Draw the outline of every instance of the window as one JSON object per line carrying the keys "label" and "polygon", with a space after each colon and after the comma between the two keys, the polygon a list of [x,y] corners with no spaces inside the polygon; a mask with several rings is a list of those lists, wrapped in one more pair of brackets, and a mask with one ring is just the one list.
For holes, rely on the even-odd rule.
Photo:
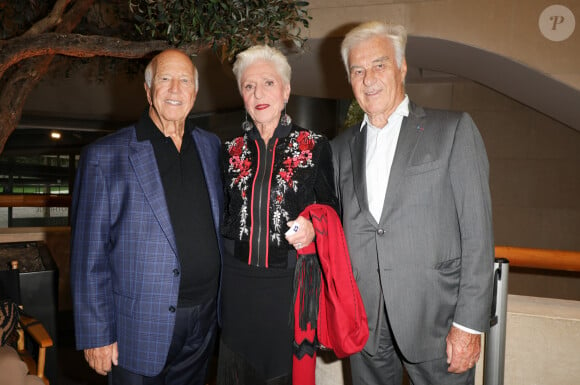
{"label": "window", "polygon": [[60,155],[0,156],[0,227],[67,226],[68,222],[70,199],[70,193],[75,167],[78,162],[78,155]]}

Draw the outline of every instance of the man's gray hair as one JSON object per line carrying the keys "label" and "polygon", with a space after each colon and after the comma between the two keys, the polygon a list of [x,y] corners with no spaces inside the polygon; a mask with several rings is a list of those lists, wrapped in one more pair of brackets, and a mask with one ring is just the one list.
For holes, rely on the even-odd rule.
{"label": "man's gray hair", "polygon": [[405,28],[401,25],[391,24],[375,21],[371,21],[359,25],[347,33],[341,45],[341,54],[350,82],[350,71],[348,57],[351,49],[360,43],[370,38],[377,36],[387,38],[392,42],[395,53],[395,59],[398,68],[401,68],[402,63],[405,56],[405,51],[407,40],[407,33]]}

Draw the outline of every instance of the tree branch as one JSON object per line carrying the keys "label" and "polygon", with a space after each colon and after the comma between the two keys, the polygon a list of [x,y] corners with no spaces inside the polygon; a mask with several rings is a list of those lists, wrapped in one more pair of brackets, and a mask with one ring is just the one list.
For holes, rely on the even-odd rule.
{"label": "tree branch", "polygon": [[49,65],[52,60],[53,56],[46,56],[33,59],[21,66],[5,84],[0,95],[0,153],[1,153],[8,138],[15,128],[20,120],[23,106],[29,94],[46,71],[45,70]]}
{"label": "tree branch", "polygon": [[91,35],[50,33],[46,33],[36,36],[24,36],[12,39],[2,46],[0,54],[0,79],[8,68],[23,60],[39,56],[60,54],[61,55],[76,57],[90,57],[101,56],[131,59],[140,58],[152,52],[159,51],[170,47],[168,43],[160,40],[139,42],[122,40],[118,38]]}
{"label": "tree branch", "polygon": [[[23,65],[14,72],[12,78],[5,81],[3,89],[0,92],[0,153],[1,153],[8,138],[16,127],[21,117],[23,107],[26,99],[31,91],[35,87],[39,80],[47,71],[55,55],[49,55],[44,57],[38,57],[31,60]],[[70,33],[79,23],[92,5],[94,0],[76,1],[63,18],[61,23],[56,28],[57,31],[63,33]],[[58,0],[55,6],[61,5],[62,1]],[[0,74],[0,82],[3,75],[3,70]],[[28,75],[24,79],[22,75]],[[12,79],[18,79],[12,83]]]}
{"label": "tree branch", "polygon": [[61,33],[71,33],[77,26],[81,21],[83,17],[87,14],[88,10],[93,6],[94,0],[74,0],[75,2],[70,8],[64,15],[61,23],[57,25],[55,31]]}
{"label": "tree branch", "polygon": [[33,36],[51,30],[61,23],[63,15],[67,7],[71,0],[57,0],[53,8],[49,14],[44,18],[34,24],[29,30],[25,32],[22,36]]}

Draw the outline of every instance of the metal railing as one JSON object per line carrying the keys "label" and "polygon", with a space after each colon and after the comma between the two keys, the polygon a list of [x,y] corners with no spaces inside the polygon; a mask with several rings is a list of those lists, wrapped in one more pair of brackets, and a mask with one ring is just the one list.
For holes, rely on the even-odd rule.
{"label": "metal railing", "polygon": [[496,258],[501,258],[509,260],[510,265],[514,267],[521,267],[539,269],[580,272],[580,251],[574,251],[557,250],[545,249],[527,248],[504,246],[495,246],[495,254]]}
{"label": "metal railing", "polygon": [[71,202],[71,196],[68,194],[25,194],[0,194],[0,207],[69,207]]}
{"label": "metal railing", "polygon": [[580,272],[580,252],[576,251],[553,250],[500,246],[496,246],[495,250],[493,303],[490,320],[490,329],[485,338],[484,365],[484,376],[483,381],[485,385],[503,385],[504,381],[505,347],[506,334],[507,304],[508,281],[510,265],[516,267],[574,272]]}

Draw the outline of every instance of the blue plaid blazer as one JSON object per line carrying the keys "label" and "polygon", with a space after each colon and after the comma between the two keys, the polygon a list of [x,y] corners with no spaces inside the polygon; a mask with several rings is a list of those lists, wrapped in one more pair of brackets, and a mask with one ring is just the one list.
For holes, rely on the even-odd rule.
{"label": "blue plaid blazer", "polygon": [[[175,277],[173,269],[180,269],[174,235],[152,145],[149,141],[137,141],[135,126],[129,126],[101,139],[86,147],[81,156],[76,177],[71,212],[72,241],[71,250],[71,285],[74,310],[76,342],[77,349],[84,349],[105,346],[118,341],[119,365],[135,373],[150,376],[158,374],[164,365],[172,337],[176,313],[169,308],[176,307],[181,275]],[[220,170],[220,140],[214,134],[195,128],[192,133],[201,161],[209,192],[216,233],[219,240],[219,229],[223,203],[223,194]]]}

